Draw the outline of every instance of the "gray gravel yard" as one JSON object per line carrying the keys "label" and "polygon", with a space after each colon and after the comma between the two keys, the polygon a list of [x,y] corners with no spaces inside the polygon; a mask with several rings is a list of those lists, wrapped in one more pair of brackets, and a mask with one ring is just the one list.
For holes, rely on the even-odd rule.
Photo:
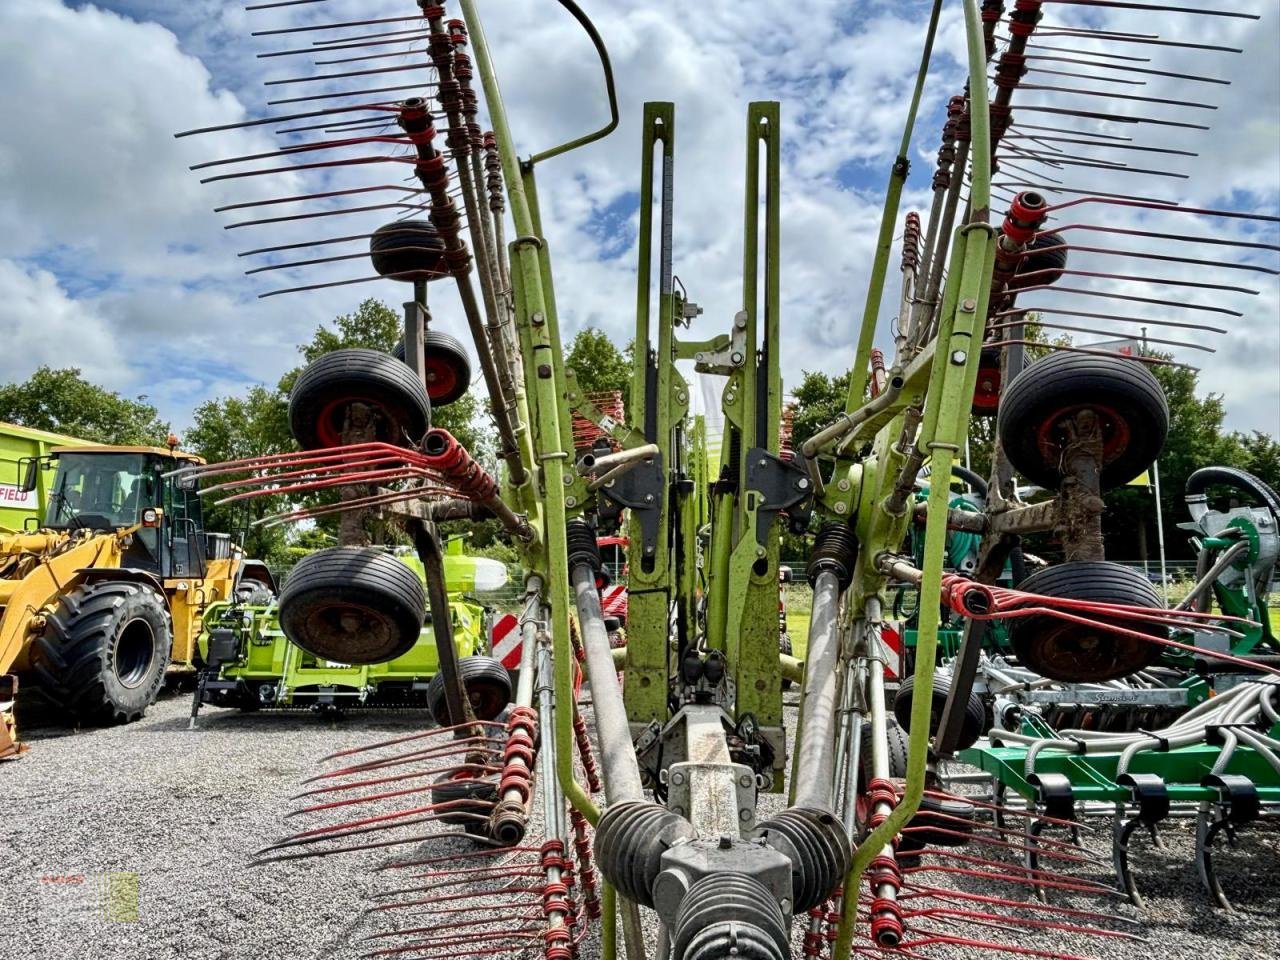
{"label": "gray gravel yard", "polygon": [[[300,780],[316,771],[315,760],[331,751],[421,730],[426,714],[369,712],[334,721],[304,714],[245,714],[206,708],[196,732],[187,731],[188,696],[163,698],[136,726],[73,733],[57,728],[26,728],[32,751],[18,762],[0,765],[5,815],[0,872],[6,891],[0,902],[0,957],[131,960],[355,957],[367,951],[368,920],[361,918],[370,896],[389,882],[368,869],[380,856],[368,854],[248,867],[248,855],[284,833],[281,817]],[[1189,823],[1169,829],[1166,853],[1144,848],[1136,860],[1149,905],[1140,915],[1121,905],[1106,909],[1141,917],[1142,942],[1087,940],[1058,932],[1025,945],[1105,958],[1147,957],[1228,960],[1277,956],[1280,937],[1280,834],[1245,834],[1245,853],[1231,855],[1232,883],[1248,900],[1234,915],[1212,911],[1192,867]],[[594,936],[582,945],[580,960],[599,960]],[[974,957],[975,951],[948,950],[927,955]],[[133,916],[130,874],[137,877],[137,910]],[[1099,833],[1100,853],[1110,856],[1106,830]],[[1094,876],[1107,881],[1110,872],[1100,866]]]}

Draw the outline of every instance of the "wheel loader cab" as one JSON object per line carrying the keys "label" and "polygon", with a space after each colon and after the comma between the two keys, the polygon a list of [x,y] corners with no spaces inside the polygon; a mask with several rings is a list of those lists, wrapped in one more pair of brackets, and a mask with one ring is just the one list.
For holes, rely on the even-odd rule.
{"label": "wheel loader cab", "polygon": [[165,474],[197,458],[190,455],[149,447],[62,449],[51,453],[55,473],[43,526],[55,530],[119,530],[139,526],[125,550],[124,564],[155,572],[161,579],[204,576],[208,560],[200,501],[195,489],[188,489]]}

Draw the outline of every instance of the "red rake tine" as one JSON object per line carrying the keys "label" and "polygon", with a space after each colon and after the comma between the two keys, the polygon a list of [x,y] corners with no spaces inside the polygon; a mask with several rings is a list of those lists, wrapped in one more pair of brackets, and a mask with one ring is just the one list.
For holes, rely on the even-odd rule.
{"label": "red rake tine", "polygon": [[[1170,262],[1256,272],[1272,275],[1280,275],[1280,270],[1262,265],[1200,258],[1183,257],[1156,253],[1148,251],[1137,251],[1070,244],[1062,244],[1039,247],[1035,252],[1041,253],[1054,250],[1068,250],[1084,253],[1093,253],[1162,262]],[[1025,251],[1020,257],[1027,256]]]}
{"label": "red rake tine", "polygon": [[[1180,308],[1237,317],[1243,316],[1242,312],[1233,309],[1192,302],[1146,297],[1134,294],[1124,294],[1106,290],[1096,290],[1087,288],[1065,287],[1056,284],[1050,285],[1046,284],[1023,288],[1017,291],[1020,296],[1033,292],[1046,290],[1076,295],[1096,297]],[[1133,357],[1134,360],[1146,361],[1156,359],[1149,357]],[[1073,348],[1079,351],[1089,352],[1084,348]],[[1035,308],[1023,307],[1023,311]]]}
{"label": "red rake tine", "polygon": [[378,899],[385,899],[412,894],[428,893],[472,883],[505,878],[514,881],[543,877],[543,870],[540,864],[533,862],[527,864],[517,865],[514,869],[506,865],[501,865],[446,872],[441,872],[439,882],[423,884],[411,887],[379,892],[373,895]]}
{"label": "red rake tine", "polygon": [[1070,230],[1076,230],[1145,237],[1185,242],[1232,246],[1249,249],[1280,251],[1280,244],[1259,242],[1227,237],[1199,236],[1083,223],[1073,223],[1061,225],[1055,225],[1052,231],[1060,234]]}
{"label": "red rake tine", "polygon": [[420,91],[424,88],[435,86],[434,82],[423,81],[413,84],[392,85],[380,88],[371,88],[363,90],[355,90],[271,100],[267,101],[267,105],[276,106],[297,103],[314,102],[351,97],[365,97],[373,94],[406,91]]}
{"label": "red rake tine", "polygon": [[450,754],[465,754],[477,749],[491,749],[495,754],[501,751],[505,744],[504,740],[476,737],[453,742],[463,746],[456,746],[447,751],[435,749],[414,751],[321,774],[308,779],[304,783],[317,782],[323,779],[332,779],[354,773],[361,773],[419,762],[424,759],[439,759]]}
{"label": "red rake tine", "polygon": [[1077,821],[1033,814],[968,797],[961,797],[957,795],[939,791],[925,790],[923,795],[941,799],[959,799],[977,808],[1012,816],[1039,821],[1056,826],[1068,828],[1075,828],[1088,833],[1095,832],[1088,825]]}
{"label": "red rake tine", "polygon": [[282,167],[276,167],[222,174],[200,179],[202,184],[282,173],[293,173],[298,171],[337,168],[348,166],[358,166],[383,163],[395,163],[414,164],[418,162],[416,156],[369,156],[326,161],[318,161]]}
{"label": "red rake tine", "polygon": [[[1050,322],[1040,319],[1038,315],[1035,323],[1038,327],[1122,338],[1129,334],[1126,330],[1109,330]],[[1216,348],[1193,342],[1150,337],[1146,337],[1146,342],[1180,347],[1212,353],[1216,352]],[[986,330],[991,331],[1025,326],[1025,320],[1001,324],[988,324]]]}
{"label": "red rake tine", "polygon": [[[1134,325],[1167,326],[1176,328],[1193,329],[1219,334],[1228,333],[1226,329],[1205,324],[1140,317],[1055,308],[1046,308],[1037,306],[1034,311],[1039,314],[1074,316],[1122,321]],[[1026,313],[1029,308],[1020,307],[996,312],[992,315],[993,319],[1011,316],[1020,316]],[[1004,325],[996,324],[988,327],[988,329],[996,329]]]}
{"label": "red rake tine", "polygon": [[[345,846],[333,846],[320,850],[306,850],[296,853],[283,853],[272,856],[261,856],[265,853],[307,845],[302,843],[274,845],[254,854],[250,865],[257,866],[280,862],[287,862],[296,860],[363,852],[426,842],[438,839],[456,840],[460,835],[454,831],[437,832],[422,834],[411,834],[395,838]],[[473,835],[468,841],[497,844],[487,838]],[[377,831],[351,831],[353,836]],[[422,818],[422,822],[431,822],[433,818]]]}
{"label": "red rake tine", "polygon": [[922,930],[923,938],[914,940],[904,940],[903,946],[910,949],[933,945],[943,945],[980,950],[986,952],[996,951],[1024,956],[1047,958],[1051,960],[1098,960],[1098,958],[1058,952],[1052,952],[1032,948],[981,940],[949,934],[936,933]]}
{"label": "red rake tine", "polygon": [[[1038,347],[1053,352],[1069,352],[1097,356],[1115,356],[1114,351],[1098,350],[1074,346],[1053,344],[1045,344],[1042,340],[1022,339],[1006,339],[999,342],[1002,347],[1017,345]],[[1186,369],[1197,373],[1201,368],[1182,362],[1152,356],[1135,356],[1128,359],[1151,366],[1163,366]]]}
{"label": "red rake tine", "polygon": [[1023,901],[946,888],[910,885],[899,894],[899,901],[908,901],[918,898],[928,898],[946,900],[970,900],[994,906],[1001,906],[1038,913],[1047,913],[1093,920],[1117,922],[1136,926],[1141,925],[1139,921],[1121,916],[1044,903],[1039,901]]}
{"label": "red rake tine", "polygon": [[[394,191],[414,195],[422,193],[421,189],[399,185],[385,184],[384,185],[372,186],[320,192],[308,194],[249,201],[215,207],[213,211],[218,213],[285,203],[299,202],[360,194],[388,191]],[[372,234],[364,234],[343,238],[351,240],[366,239]]]}
{"label": "red rake tine", "polygon": [[1245,12],[1235,12],[1222,10],[1216,7],[1194,7],[1182,5],[1145,3],[1131,0],[1039,0],[1046,5],[1083,6],[1156,12],[1167,12],[1240,19],[1256,20],[1260,19],[1259,15]]}
{"label": "red rake tine", "polygon": [[299,800],[314,796],[318,796],[366,787],[386,784],[442,774],[460,765],[452,764],[426,770],[361,780],[327,786],[307,791],[291,796],[289,800]]}
{"label": "red rake tine", "polygon": [[412,860],[398,861],[383,864],[375,868],[375,872],[390,870],[405,869],[422,866],[428,866],[443,862],[451,862],[473,858],[521,854],[541,854],[541,848],[529,846],[515,846],[487,850],[469,851],[458,854],[444,854]]}
{"label": "red rake tine", "polygon": [[[1024,867],[1019,867],[1004,861],[985,861],[980,858],[967,858],[948,852],[945,856],[967,862],[986,863],[995,869],[983,870],[970,867],[958,867],[935,863],[901,867],[905,877],[920,874],[939,873],[956,876],[965,876],[997,882],[1037,888],[1045,888],[1097,895],[1123,896],[1117,891],[1103,885],[1084,881],[1074,882],[1053,879],[1049,876],[1041,875],[1042,871],[1031,871]],[[944,856],[944,850],[932,851],[934,856]]]}
{"label": "red rake tine", "polygon": [[[285,815],[286,819],[327,810],[359,805],[414,794],[431,792],[434,784],[418,787],[408,787],[338,800],[315,804],[289,811]],[[473,782],[483,782],[483,775],[499,774],[503,769],[501,765],[468,764],[442,768],[441,773],[451,772],[456,773],[466,770],[478,771],[480,775],[474,778]],[[466,801],[470,803],[480,804],[484,801]]]}
{"label": "red rake tine", "polygon": [[316,74],[308,76],[264,81],[264,86],[271,87],[310,82],[324,81],[415,70],[432,70],[430,62],[420,62],[416,63],[348,71],[326,74]]}
{"label": "red rake tine", "polygon": [[[474,899],[474,892],[460,892],[462,893],[447,894],[432,898],[391,904],[381,904],[367,908],[365,912],[370,914],[387,912],[393,910],[419,906],[430,906],[435,903]],[[543,891],[543,884],[520,886],[507,886],[488,892],[488,896],[510,896],[530,894],[536,894],[541,895]]]}
{"label": "red rake tine", "polygon": [[[422,733],[410,734],[356,747],[347,748],[327,755],[319,759],[322,763],[337,759],[418,740],[437,737],[471,729],[477,725],[484,727],[505,729],[506,725],[503,721],[476,720],[475,722],[435,728]],[[467,738],[466,741],[454,741],[457,742],[471,742],[479,738]]]}
{"label": "red rake tine", "polygon": [[[389,948],[362,955],[366,958],[389,956],[396,956],[411,952],[419,953],[425,951],[495,940],[521,940],[535,942],[543,939],[541,924],[527,931],[493,934],[475,934],[458,938],[437,939],[395,948]],[[494,949],[468,955],[475,958],[504,956],[512,954],[516,947],[498,947]],[[419,960],[442,960],[456,958],[457,954],[452,952],[420,955]],[[521,955],[528,950],[528,946],[520,948]]]}
{"label": "red rake tine", "polygon": [[[384,931],[368,935],[362,939],[366,941],[385,939],[402,936],[409,936],[435,932],[439,927],[416,927]],[[481,926],[494,926],[495,918],[489,918],[460,922],[449,921],[452,929],[459,929]],[[514,913],[505,919],[528,923],[538,922],[542,920],[541,914],[525,913]],[[474,912],[473,908],[463,908],[468,912]]]}
{"label": "red rake tine", "polygon": [[299,26],[256,31],[252,32],[249,36],[272,36],[342,29],[353,27],[396,23],[413,22],[423,20],[423,15],[409,16],[351,21]]}
{"label": "red rake tine", "polygon": [[945,917],[962,922],[973,921],[985,926],[993,926],[997,928],[1012,926],[1044,930],[1052,930],[1108,938],[1145,942],[1145,938],[1132,933],[1055,921],[1030,918],[1016,918],[1002,914],[983,911],[974,911],[953,907],[934,907],[904,912],[907,917],[926,917],[930,918]]}
{"label": "red rake tine", "polygon": [[[244,271],[247,276],[270,271],[367,258],[369,254],[366,250],[357,253],[272,264]],[[278,218],[284,220],[288,220],[346,214],[374,208],[350,208],[338,211],[328,211],[298,216]],[[432,251],[429,247],[416,245],[383,248],[380,252],[388,253],[421,250]],[[424,210],[429,208],[430,202],[420,204],[383,204],[376,208],[388,208],[395,207],[412,210]],[[421,271],[425,276],[443,277],[449,275],[447,271]]]}
{"label": "red rake tine", "polygon": [[307,47],[259,53],[255,56],[259,59],[270,59],[296,55],[311,55],[327,53],[332,50],[360,49],[395,44],[410,42],[416,39],[428,39],[431,33],[411,30],[378,35],[385,39],[351,42],[336,41],[322,44],[313,44]]}
{"label": "red rake tine", "polygon": [[387,135],[369,135],[358,137],[286,145],[272,151],[253,154],[242,155],[201,162],[188,167],[192,170],[200,170],[218,166],[272,158],[280,159],[293,155],[374,143],[401,146],[413,146],[415,142],[402,134],[391,134]]}
{"label": "red rake tine", "polygon": [[307,119],[346,113],[366,111],[383,111],[394,115],[399,113],[399,107],[390,101],[348,106],[326,108],[287,115],[266,117],[192,129],[175,133],[174,137],[179,138],[208,133],[239,129],[301,119]]}

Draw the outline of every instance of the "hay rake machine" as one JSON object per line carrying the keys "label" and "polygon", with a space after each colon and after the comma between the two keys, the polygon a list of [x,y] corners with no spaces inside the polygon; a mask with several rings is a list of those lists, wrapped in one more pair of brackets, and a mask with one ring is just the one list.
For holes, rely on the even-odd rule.
{"label": "hay rake machine", "polygon": [[[742,306],[721,333],[698,341],[678,337],[701,313],[673,277],[675,106],[650,102],[643,111],[634,371],[625,420],[596,407],[565,368],[551,264],[534,185],[541,164],[611,133],[619,116],[602,38],[576,3],[560,0],[597,47],[613,119],[598,131],[520,160],[474,0],[374,19],[306,19],[344,0],[252,6],[284,20],[257,33],[297,44],[263,56],[315,61],[319,74],[274,80],[276,114],[219,129],[276,129],[278,147],[207,164],[221,183],[284,177],[289,192],[228,204],[238,231],[275,227],[309,232],[248,251],[256,275],[280,271],[289,279],[263,296],[386,279],[409,283],[403,359],[346,349],[317,360],[298,380],[289,409],[300,452],[183,471],[236,497],[341,491],[337,504],[288,510],[277,521],[377,509],[398,517],[424,561],[427,588],[379,551],[352,544],[314,554],[280,595],[281,628],[302,648],[346,664],[387,660],[415,639],[429,607],[448,695],[449,724],[331,757],[289,815],[304,827],[260,853],[261,862],[373,850],[392,853],[379,869],[394,879],[370,910],[369,956],[575,957],[600,949],[604,956],[772,959],[893,953],[922,958],[954,949],[1065,957],[1036,938],[1056,931],[1091,944],[1134,937],[1107,900],[1121,891],[1081,874],[1100,862],[1078,843],[1077,804],[995,803],[942,790],[936,760],[955,753],[989,623],[1005,619],[1018,666],[1052,682],[1104,684],[1148,670],[1168,651],[1231,665],[1258,677],[1157,736],[1178,747],[1182,729],[1204,721],[1228,742],[1201,785],[1221,807],[1241,756],[1254,786],[1277,782],[1276,732],[1241,727],[1275,721],[1275,666],[1218,642],[1250,628],[1249,613],[1166,608],[1150,585],[1102,556],[1102,491],[1133,478],[1160,453],[1169,416],[1150,365],[1172,361],[1066,346],[1027,367],[1030,323],[1053,329],[1099,320],[1210,332],[1201,315],[1233,316],[1252,289],[1220,281],[1232,269],[1275,274],[1253,229],[1277,217],[1179,203],[1110,187],[1131,177],[1179,178],[1133,155],[1175,164],[1184,146],[1141,145],[1130,132],[1203,130],[1201,101],[1132,91],[1219,83],[1218,78],[1153,68],[1145,52],[1219,50],[1217,45],[1110,28],[1110,16],[1157,16],[1181,27],[1254,16],[1217,9],[1093,0],[962,2],[967,80],[949,105],[927,219],[899,212],[942,3],[933,4],[901,146],[892,167],[844,414],[790,450],[781,445],[780,105],[753,102],[747,112]],[[515,700],[501,715],[483,717],[454,650],[440,568],[439,523],[493,516],[522,550],[527,573]],[[466,379],[456,342],[442,341],[426,304],[429,281],[453,280],[488,396],[502,470],[496,478],[429,417]],[[784,719],[778,609],[778,542],[782,524],[813,535],[807,570],[814,598],[795,734]],[[886,711],[884,602],[897,582],[920,590],[909,736]],[[915,499],[921,469],[947,478],[964,446],[972,408],[997,413],[997,445],[983,510],[952,509],[946,483]],[[601,608],[598,538],[622,523],[629,543],[626,649],[613,651]],[[1022,535],[1053,531],[1067,558],[1013,586],[994,582]],[[703,425],[690,415],[689,367],[723,379],[720,460],[708,464]],[[1045,734],[1026,753],[1115,753],[1135,778],[1152,751]],[[965,619],[939,714],[933,696],[941,606]],[[898,230],[903,283],[889,351],[872,351]],[[981,536],[971,571],[943,569],[950,529]],[[1030,505],[1018,498],[1014,471],[1053,495]],[[1092,235],[1136,237],[1151,250],[1101,248]],[[578,449],[574,427],[586,420],[608,436]],[[920,562],[903,550],[913,523],[924,527]],[[354,268],[370,256],[374,273],[335,279],[334,266]],[[1241,260],[1186,254],[1200,240]],[[1063,183],[1077,172],[1109,178],[1089,186]],[[993,197],[1008,203],[1002,223],[991,223]],[[1157,318],[1132,316],[1134,304],[1161,307]],[[372,185],[371,172],[407,172]]]}

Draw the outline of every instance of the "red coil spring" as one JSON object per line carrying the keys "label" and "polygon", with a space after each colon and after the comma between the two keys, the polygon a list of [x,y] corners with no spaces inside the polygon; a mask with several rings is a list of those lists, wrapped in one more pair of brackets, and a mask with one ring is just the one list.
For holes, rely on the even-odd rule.
{"label": "red coil spring", "polygon": [[825,947],[825,939],[823,935],[822,922],[825,916],[824,905],[818,905],[808,911],[808,915],[812,921],[817,921],[817,924],[811,923],[805,933],[803,943],[803,956],[810,958],[820,958],[823,954]]}
{"label": "red coil spring", "polygon": [[[897,805],[897,793],[893,783],[889,780],[881,778],[874,778],[869,781],[867,792],[867,801],[869,809],[873,810],[882,803],[888,806],[890,810]],[[870,826],[874,829],[887,819],[888,813],[873,813],[869,819]]]}
{"label": "red coil spring", "polygon": [[[545,881],[542,888],[543,912],[549,923],[554,913],[559,913],[565,924],[549,927],[544,935],[545,945],[545,957],[549,960],[573,960],[573,938],[568,925],[573,913],[569,897],[569,885],[563,879],[559,882]],[[564,856],[563,841],[552,839],[544,843],[541,849],[541,864],[544,871],[558,867],[563,873],[570,867]]]}
{"label": "red coil spring", "polygon": [[921,222],[918,213],[914,211],[906,213],[905,221],[902,260],[902,270],[915,269],[919,260],[921,232]]}
{"label": "red coil spring", "polygon": [[461,496],[482,502],[498,497],[498,484],[488,473],[448,431],[438,428],[428,431],[424,444],[430,467],[442,473],[457,490]]}
{"label": "red coil spring", "polygon": [[[532,771],[535,757],[534,738],[537,722],[537,712],[530,707],[518,706],[510,711],[506,728],[506,743],[504,751],[504,766],[499,786],[499,796],[505,795],[508,790],[517,790],[523,803],[527,804],[532,795]],[[514,761],[520,760],[523,765]]]}
{"label": "red coil spring", "polygon": [[588,788],[591,793],[598,793],[601,789],[598,769],[592,746],[589,738],[585,721],[581,715],[575,712],[573,724],[577,748],[586,776]]}
{"label": "red coil spring", "polygon": [[574,831],[574,847],[577,858],[577,871],[580,877],[583,900],[586,916],[597,920],[601,915],[601,908],[590,840],[587,831],[587,822],[585,816],[576,809],[571,808],[569,814],[572,827]]}

